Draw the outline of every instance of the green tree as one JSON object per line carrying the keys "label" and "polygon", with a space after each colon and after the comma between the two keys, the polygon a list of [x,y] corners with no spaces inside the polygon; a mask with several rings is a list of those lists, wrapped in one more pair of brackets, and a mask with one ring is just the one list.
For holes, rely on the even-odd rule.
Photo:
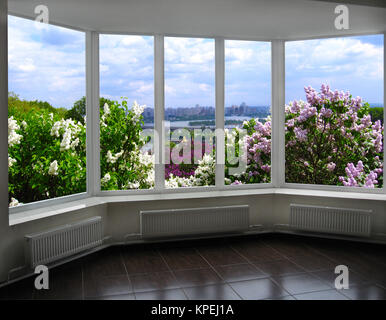
{"label": "green tree", "polygon": [[[67,119],[71,118],[72,119],[80,122],[84,125],[84,118],[86,114],[86,98],[85,96],[80,99],[74,103],[73,107],[65,113],[64,117]],[[102,110],[105,103],[109,104],[107,105],[112,105],[114,102],[108,99],[101,97],[100,100],[100,109]]]}
{"label": "green tree", "polygon": [[371,116],[372,121],[376,122],[374,121],[380,120],[382,124],[383,122],[383,118],[384,108],[380,107],[372,107],[369,109],[369,113]]}

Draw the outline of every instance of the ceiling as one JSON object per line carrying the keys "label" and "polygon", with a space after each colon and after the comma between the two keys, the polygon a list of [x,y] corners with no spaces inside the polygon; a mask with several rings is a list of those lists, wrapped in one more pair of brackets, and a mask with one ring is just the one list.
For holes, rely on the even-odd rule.
{"label": "ceiling", "polygon": [[318,1],[331,2],[343,4],[354,4],[359,5],[370,6],[381,7],[386,8],[386,1],[384,0],[339,0],[310,0],[313,1]]}
{"label": "ceiling", "polygon": [[[336,30],[334,26],[336,3],[315,0],[171,0],[63,0],[8,0],[9,13],[25,17],[35,18],[34,7],[43,3],[48,6],[51,23],[78,28],[84,30],[92,30],[102,32],[121,32],[126,33],[183,35],[206,36],[210,37],[217,36],[232,38],[261,39],[293,39],[367,33],[377,33],[386,31],[386,9],[366,6],[349,5],[350,19],[350,30]],[[374,1],[355,1],[357,2],[376,2]]]}

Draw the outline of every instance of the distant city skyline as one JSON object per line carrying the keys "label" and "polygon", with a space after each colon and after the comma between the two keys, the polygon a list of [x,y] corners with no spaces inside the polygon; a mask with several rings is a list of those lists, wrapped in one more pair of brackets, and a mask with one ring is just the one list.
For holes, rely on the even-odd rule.
{"label": "distant city skyline", "polygon": [[[44,29],[37,29],[33,21],[9,15],[8,25],[9,51],[9,91],[13,91],[23,99],[47,101],[55,107],[71,108],[75,102],[85,95],[85,33],[54,26],[48,26]],[[286,103],[295,99],[305,99],[303,87],[310,85],[319,90],[321,83],[329,83],[332,89],[348,91],[372,104],[383,104],[383,35],[374,35],[301,41],[286,42]],[[140,104],[154,107],[154,56],[153,37],[116,35],[100,35],[100,96],[118,101],[123,96],[127,97],[130,103],[135,100]],[[177,38],[165,37],[165,107],[191,107],[196,105],[215,106],[214,39]],[[270,42],[237,41],[227,40],[225,44],[225,106],[239,105],[243,100],[249,106],[269,106],[271,98],[270,51]]]}

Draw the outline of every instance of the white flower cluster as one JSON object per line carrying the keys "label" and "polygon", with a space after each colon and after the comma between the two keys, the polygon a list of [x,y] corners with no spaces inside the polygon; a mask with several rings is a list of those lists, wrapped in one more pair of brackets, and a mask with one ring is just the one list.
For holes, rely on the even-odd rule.
{"label": "white flower cluster", "polygon": [[114,155],[113,155],[111,151],[109,150],[107,153],[107,163],[112,163],[112,164],[116,163],[117,160],[122,156],[124,151],[123,150],[119,152]]}
{"label": "white flower cluster", "polygon": [[[15,145],[20,144],[21,138],[22,140],[22,135],[19,134],[15,131],[20,129],[20,127],[17,123],[17,120],[15,120],[12,115],[8,120],[8,145],[9,147],[13,147]],[[8,167],[10,168],[15,162],[16,164],[16,159],[13,158],[8,155]],[[22,126],[26,125],[25,121],[22,121]]]}
{"label": "white flower cluster", "polygon": [[192,183],[190,178],[179,177],[175,176],[172,174],[170,174],[170,177],[166,180],[165,181],[165,187],[168,188],[189,187],[192,186]]}
{"label": "white flower cluster", "polygon": [[9,168],[12,167],[13,164],[16,163],[16,159],[11,158],[13,157],[8,156],[8,166]]}
{"label": "white flower cluster", "polygon": [[133,121],[137,123],[140,117],[144,111],[145,107],[145,105],[140,105],[136,102],[138,101],[134,101],[132,108],[132,110],[134,114]]}
{"label": "white flower cluster", "polygon": [[138,189],[140,187],[140,183],[138,181],[134,182],[131,182],[129,181],[126,186],[128,190],[129,189]]}
{"label": "white flower cluster", "polygon": [[103,184],[107,184],[111,179],[111,177],[109,173],[106,173],[102,179],[101,178],[101,183]]}
{"label": "white flower cluster", "polygon": [[154,168],[154,164],[155,160],[154,155],[149,154],[140,152],[141,151],[137,149],[130,153],[130,158],[131,170],[135,172],[141,172],[141,174],[138,181],[128,181],[126,187],[126,188],[131,189],[138,189],[141,185],[145,185],[148,188],[153,188],[154,186],[155,173]]}
{"label": "white flower cluster", "polygon": [[104,110],[102,117],[101,115],[100,123],[100,127],[107,127],[107,125],[104,121],[106,120],[106,118],[111,112],[109,105],[106,103],[105,103],[103,108],[103,112]]}
{"label": "white flower cluster", "polygon": [[108,104],[106,102],[104,105],[104,115],[106,116],[110,114],[110,109]]}
{"label": "white flower cluster", "polygon": [[9,119],[8,117],[8,146],[11,147],[20,143],[22,137],[23,136],[19,134],[15,131],[20,129],[20,127],[17,123],[17,120],[14,119],[12,115]]}
{"label": "white flower cluster", "polygon": [[169,178],[165,182],[166,188],[191,187],[212,185],[214,181],[215,173],[215,162],[213,157],[209,154],[204,154],[203,159],[198,161],[198,166],[195,171],[195,174],[188,178],[182,177],[178,177],[171,174]]}
{"label": "white flower cluster", "polygon": [[76,122],[71,119],[62,119],[59,121],[55,122],[51,130],[51,135],[54,136],[59,137],[63,131],[63,137],[60,146],[60,151],[65,151],[70,149],[74,150],[79,145],[80,141],[77,136],[84,128],[82,124],[78,122]]}
{"label": "white flower cluster", "polygon": [[20,204],[18,200],[12,197],[11,200],[10,204],[9,202],[9,207],[15,207],[19,205]]}
{"label": "white flower cluster", "polygon": [[49,175],[53,175],[54,176],[58,175],[58,164],[57,160],[54,160],[50,165],[48,172]]}

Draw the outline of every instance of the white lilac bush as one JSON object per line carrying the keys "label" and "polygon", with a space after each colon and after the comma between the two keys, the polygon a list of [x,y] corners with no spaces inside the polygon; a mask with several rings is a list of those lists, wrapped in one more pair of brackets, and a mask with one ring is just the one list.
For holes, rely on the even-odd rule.
{"label": "white lilac bush", "polygon": [[[285,106],[285,156],[286,162],[285,173],[287,182],[374,188],[383,187],[383,137],[384,127],[380,120],[372,121],[367,103],[363,103],[360,97],[353,98],[348,92],[333,91],[326,85],[322,85],[320,93],[310,87],[305,87],[306,101],[294,101]],[[12,206],[86,191],[86,119],[79,121],[64,117],[62,113],[41,109],[14,108],[10,104],[8,125],[9,206]],[[125,99],[121,103],[115,102],[105,103],[100,112],[101,190],[148,189],[154,187],[154,155],[149,151],[143,151],[148,139],[142,135],[144,106],[134,103],[130,109]],[[242,128],[234,128],[225,132],[226,149],[231,146],[235,151],[231,158],[241,157],[240,150],[246,150],[246,167],[244,171],[232,175],[229,170],[239,164],[230,160],[230,154],[226,153],[225,184],[267,183],[271,181],[271,119],[267,118],[262,122],[255,118],[244,122]],[[165,177],[165,186],[169,188],[215,185],[215,159],[213,154],[203,154],[197,165],[171,164]]]}
{"label": "white lilac bush", "polygon": [[10,206],[31,202],[78,193],[86,192],[86,165],[85,126],[79,122],[68,119],[62,119],[59,114],[55,114],[46,110],[31,109],[27,113],[11,107],[9,107],[11,115],[8,120],[8,142],[9,198]]}
{"label": "white lilac bush", "polygon": [[109,105],[106,103],[100,113],[100,130],[101,184],[102,190],[146,189],[154,188],[154,156],[148,152],[142,152],[141,150],[147,142],[141,135],[143,124],[143,119],[142,114],[146,106],[139,105],[136,101],[130,109],[125,99],[120,103],[114,102]]}

